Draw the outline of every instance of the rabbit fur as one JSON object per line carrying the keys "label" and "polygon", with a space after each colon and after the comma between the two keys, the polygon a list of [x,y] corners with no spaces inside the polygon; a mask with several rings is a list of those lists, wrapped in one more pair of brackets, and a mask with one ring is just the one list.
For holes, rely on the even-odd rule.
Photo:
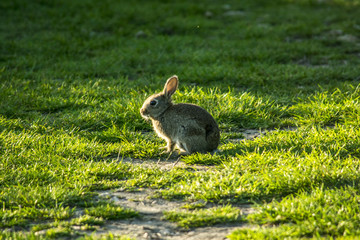
{"label": "rabbit fur", "polygon": [[220,140],[220,130],[214,118],[204,109],[199,106],[192,104],[183,103],[173,104],[171,98],[177,89],[179,82],[178,77],[175,75],[168,79],[162,92],[153,95],[146,99],[140,111],[142,117],[151,120],[154,129],[158,136],[164,139],[167,143],[167,152],[170,153],[174,151],[176,146],[182,154],[191,154],[195,152],[205,153],[208,152],[214,152],[218,147]]}

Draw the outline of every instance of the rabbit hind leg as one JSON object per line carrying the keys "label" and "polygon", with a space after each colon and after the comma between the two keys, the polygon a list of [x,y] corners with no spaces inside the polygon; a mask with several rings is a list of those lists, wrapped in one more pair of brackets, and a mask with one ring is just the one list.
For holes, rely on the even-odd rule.
{"label": "rabbit hind leg", "polygon": [[181,143],[182,149],[184,149],[187,154],[191,154],[197,152],[202,153],[206,153],[207,151],[207,143],[203,136],[201,135],[197,135],[199,136],[195,136],[189,137],[184,141]]}

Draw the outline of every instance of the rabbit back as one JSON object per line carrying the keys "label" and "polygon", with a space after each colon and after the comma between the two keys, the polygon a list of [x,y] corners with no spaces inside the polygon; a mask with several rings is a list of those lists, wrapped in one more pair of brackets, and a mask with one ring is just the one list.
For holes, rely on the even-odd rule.
{"label": "rabbit back", "polygon": [[220,140],[220,134],[218,126],[212,115],[204,109],[196,105],[190,104],[181,103],[170,106],[159,119],[153,119],[153,126],[158,135],[168,141],[175,143],[179,148],[188,153],[199,152],[210,152],[216,150]]}

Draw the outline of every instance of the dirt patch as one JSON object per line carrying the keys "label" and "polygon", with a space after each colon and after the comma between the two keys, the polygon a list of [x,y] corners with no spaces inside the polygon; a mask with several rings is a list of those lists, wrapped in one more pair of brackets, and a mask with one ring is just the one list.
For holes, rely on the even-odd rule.
{"label": "dirt patch", "polygon": [[124,163],[128,163],[136,165],[140,165],[149,168],[156,168],[162,170],[170,170],[174,167],[186,168],[187,169],[196,171],[199,170],[205,170],[208,168],[205,166],[190,166],[183,162],[177,157],[170,157],[172,158],[164,159],[146,159],[146,161],[141,159],[127,158],[122,159],[118,160]]}
{"label": "dirt patch", "polygon": [[[186,203],[178,201],[168,201],[163,199],[151,198],[154,194],[154,190],[148,189],[143,189],[135,192],[117,191],[103,191],[99,193],[99,197],[104,197],[123,207],[130,208],[139,212],[142,218],[140,218],[109,222],[106,226],[97,230],[96,234],[99,235],[110,232],[115,235],[126,235],[140,240],[145,239],[168,239],[172,240],[195,239],[199,240],[216,239],[226,239],[226,236],[236,229],[246,226],[247,227],[252,227],[243,223],[233,224],[225,224],[208,227],[204,227],[192,229],[186,229],[179,227],[174,223],[164,220],[163,219],[163,211],[178,210]],[[250,214],[253,210],[250,205],[245,205],[243,206],[237,206],[242,210],[243,214]]]}
{"label": "dirt patch", "polygon": [[[250,140],[258,137],[262,135],[267,133],[267,132],[259,130],[253,129],[243,129],[239,131],[245,136],[243,137],[247,140]],[[243,139],[238,139],[241,140]]]}

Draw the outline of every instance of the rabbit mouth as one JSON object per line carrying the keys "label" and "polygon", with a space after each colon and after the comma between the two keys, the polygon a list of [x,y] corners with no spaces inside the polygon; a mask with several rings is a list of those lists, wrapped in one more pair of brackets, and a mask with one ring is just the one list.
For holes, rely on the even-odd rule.
{"label": "rabbit mouth", "polygon": [[146,110],[148,109],[141,108],[140,111],[141,116],[146,119],[148,119],[150,117],[150,113]]}

